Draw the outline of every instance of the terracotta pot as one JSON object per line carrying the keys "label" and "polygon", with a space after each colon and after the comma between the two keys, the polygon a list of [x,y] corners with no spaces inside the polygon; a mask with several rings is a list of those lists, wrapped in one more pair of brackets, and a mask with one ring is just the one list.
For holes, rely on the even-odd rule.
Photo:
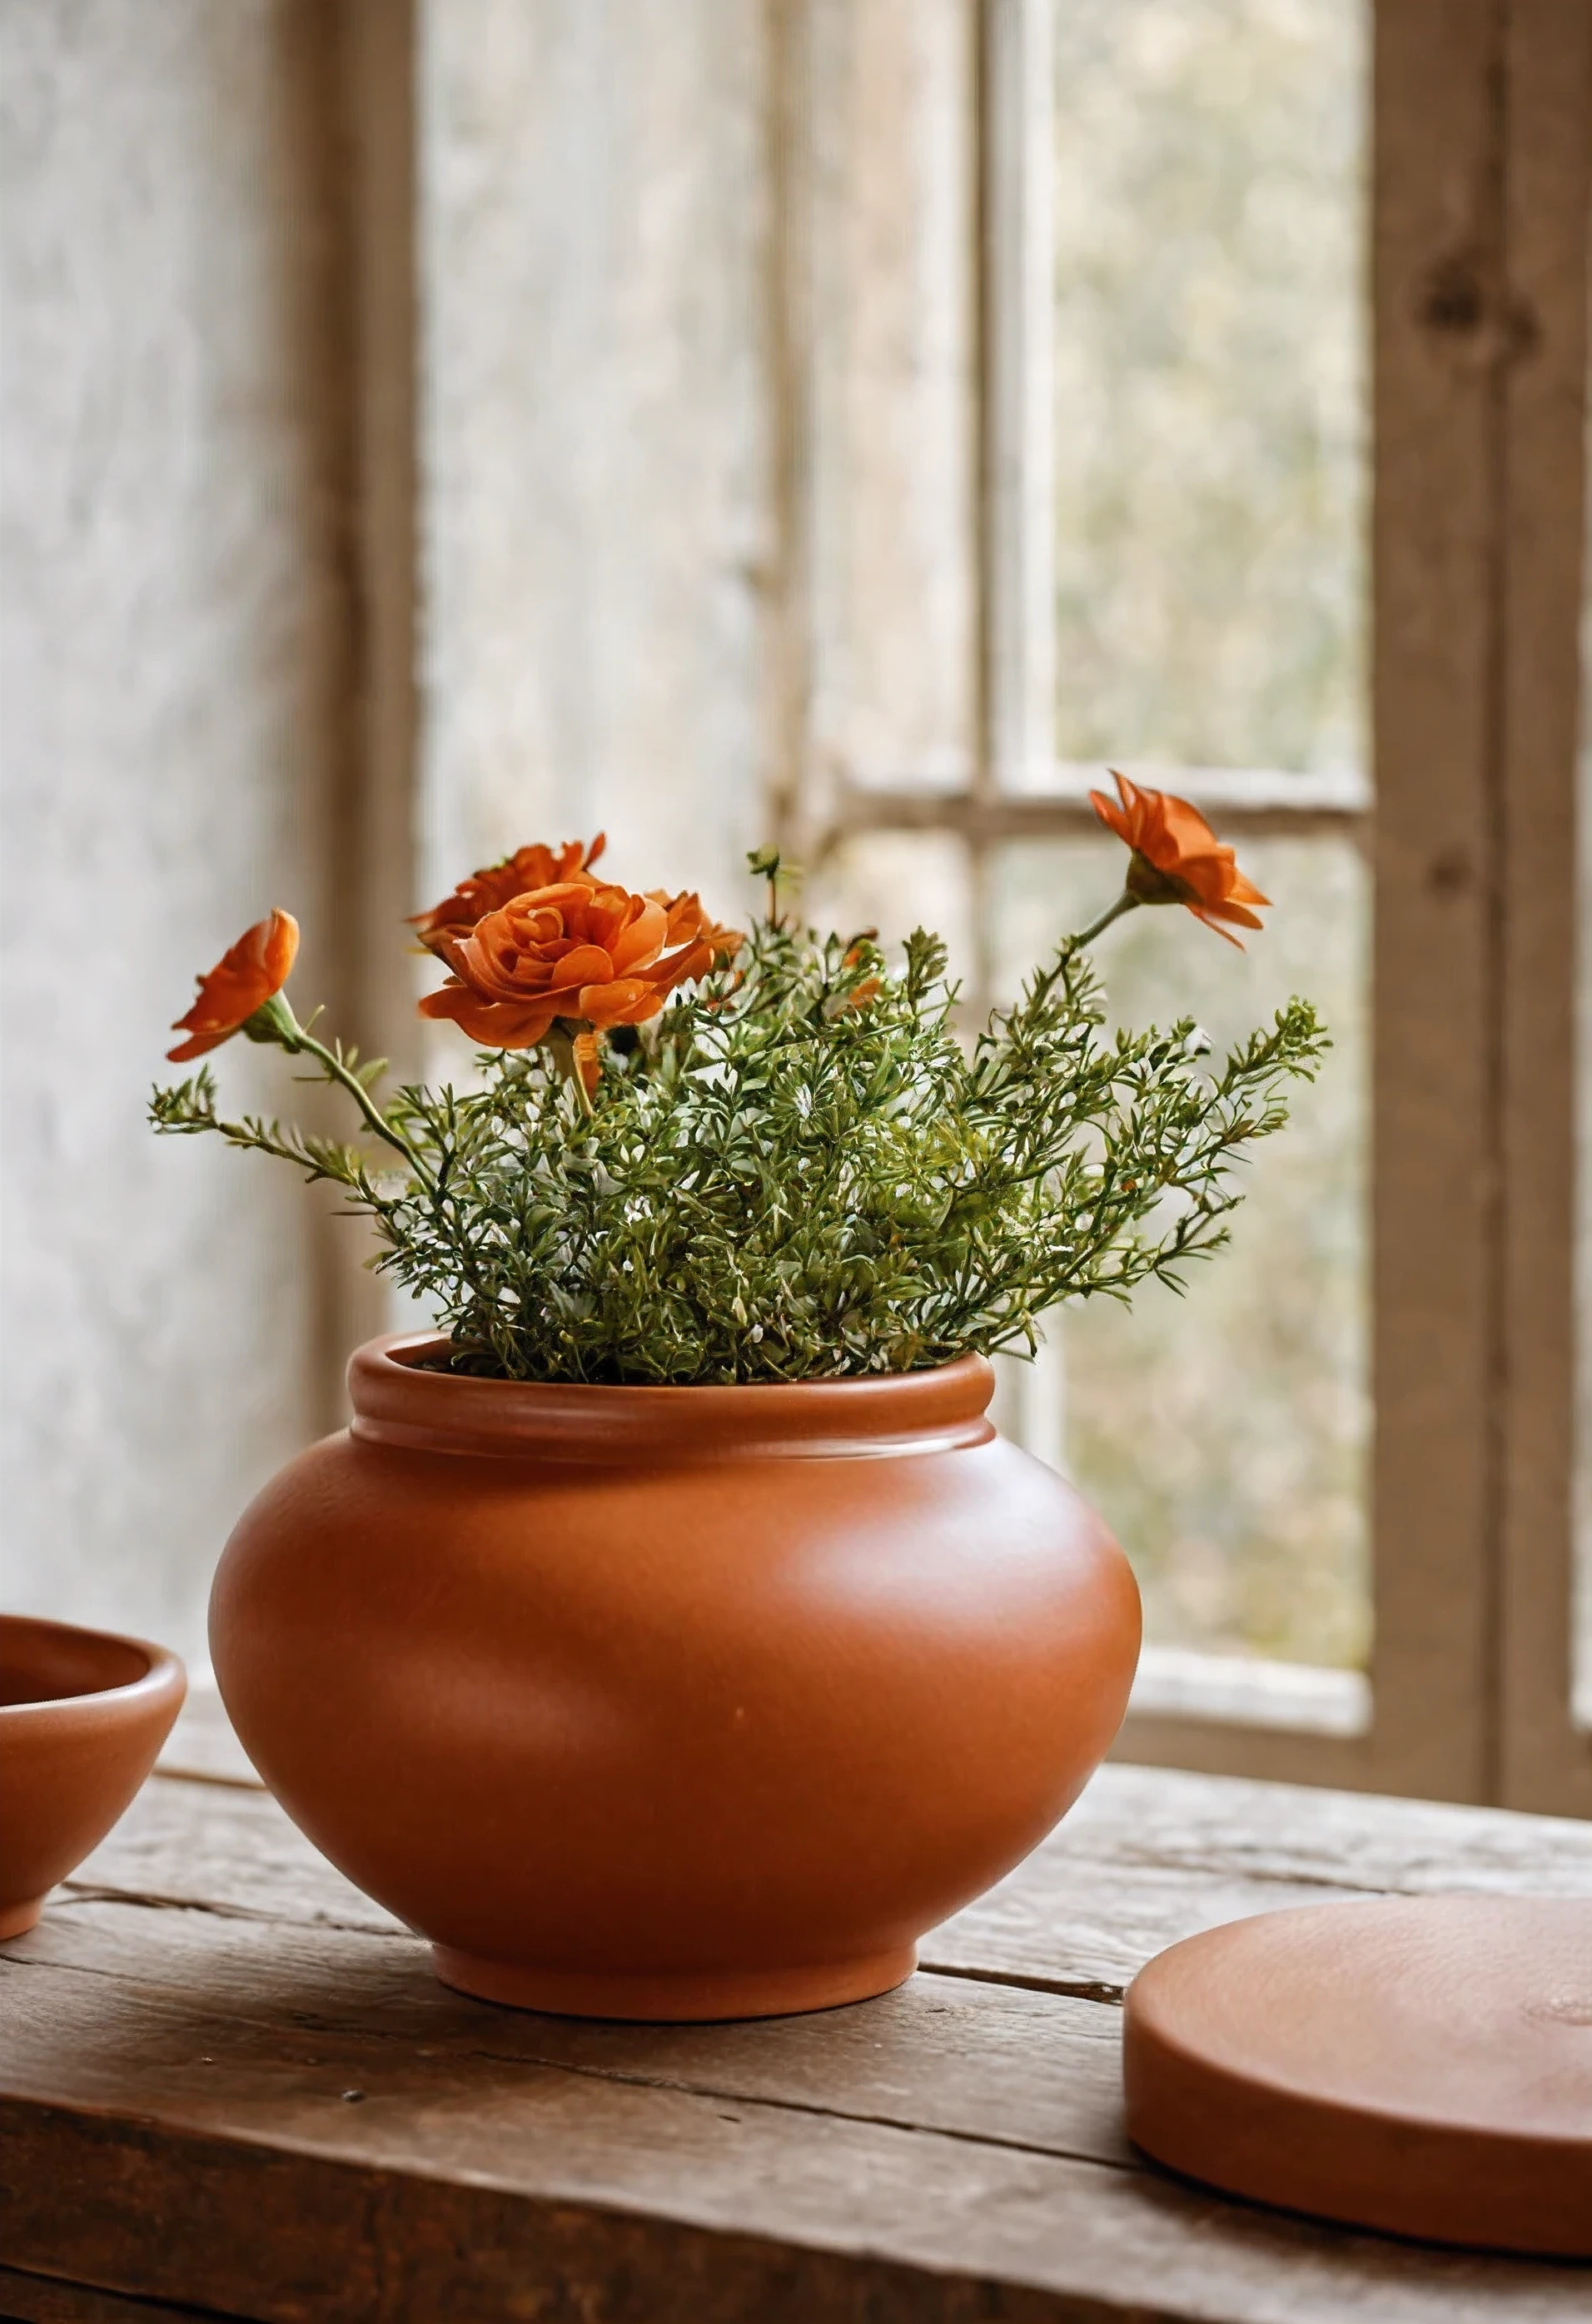
{"label": "terracotta pot", "polygon": [[145,1780],[182,1704],[187,1684],[181,1663],[168,1651],[142,1641],[24,1617],[0,1617],[0,1938],[14,1938],[35,1925],[47,1891],[69,1875],[113,1828]]}
{"label": "terracotta pot", "polygon": [[1072,1803],[1119,1726],[1139,1646],[1139,1599],[1127,1563],[1097,1517],[1051,1471],[1001,1440],[985,1416],[994,1376],[976,1357],[917,1375],[783,1386],[666,1388],[530,1385],[457,1377],[423,1367],[442,1343],[413,1335],[371,1342],[350,1363],[353,1425],[294,1461],[251,1505],[226,1548],[210,1603],[211,1653],[227,1708],[257,1770],[299,1826],[353,1881],[433,1941],[442,1979],[488,1998],[566,2014],[674,2020],[779,2014],[878,1994],[911,1973],[916,1939],[1021,1860]]}

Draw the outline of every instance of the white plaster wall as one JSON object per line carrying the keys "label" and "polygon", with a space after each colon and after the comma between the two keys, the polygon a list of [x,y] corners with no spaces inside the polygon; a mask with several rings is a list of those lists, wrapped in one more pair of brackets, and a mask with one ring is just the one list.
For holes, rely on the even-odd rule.
{"label": "white plaster wall", "polygon": [[[325,255],[303,103],[319,67],[313,0],[7,0],[0,14],[0,676],[4,690],[3,1049],[5,1400],[0,1603],[148,1631],[197,1654],[209,1568],[239,1507],[318,1422],[314,1204],[280,1167],[199,1141],[155,1141],[142,1122],[147,1090],[194,977],[248,921],[279,900],[317,925],[322,815],[338,664],[331,489],[314,426],[312,343]],[[217,1058],[225,1095],[283,1100],[275,1058],[236,1042]]]}
{"label": "white plaster wall", "polygon": [[761,824],[760,628],[771,552],[767,420],[764,8],[744,0],[427,0],[422,48],[428,744],[424,785],[425,864],[433,888],[523,840],[609,829],[613,870],[638,885],[691,884],[727,914],[747,899],[742,856]]}
{"label": "white plaster wall", "polygon": [[[329,862],[348,700],[342,581],[348,561],[333,340],[350,310],[334,246],[335,11],[328,0],[6,0],[0,11],[0,494],[5,816],[3,959],[5,1426],[0,1600],[200,1645],[205,1584],[226,1529],[256,1482],[325,1421],[338,1296],[323,1209],[278,1167],[196,1142],[154,1141],[143,1104],[195,972],[273,901],[298,911],[308,936],[294,996],[321,999],[330,969]],[[814,148],[797,169],[788,231],[811,336],[793,351],[801,378],[776,380],[770,23],[760,0],[426,0],[421,14],[422,897],[522,840],[609,829],[617,876],[695,887],[727,917],[752,906],[741,851],[762,836],[773,736],[768,646],[782,622],[810,632],[804,752],[872,771],[959,772],[971,719],[971,362],[966,0],[822,0],[804,52]],[[801,555],[787,566],[773,464],[780,394],[802,408]],[[279,1058],[235,1043],[216,1062],[229,1102],[292,1103]],[[384,928],[377,973],[406,975]]]}

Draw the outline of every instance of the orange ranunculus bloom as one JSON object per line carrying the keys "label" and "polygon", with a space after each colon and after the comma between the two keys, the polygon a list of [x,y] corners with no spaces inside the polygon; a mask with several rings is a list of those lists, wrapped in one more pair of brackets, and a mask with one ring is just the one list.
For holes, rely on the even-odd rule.
{"label": "orange ranunculus bloom", "polygon": [[237,1032],[248,1019],[280,990],[291,972],[299,946],[299,925],[290,913],[276,908],[266,919],[250,927],[211,971],[199,979],[199,992],[187,1014],[174,1022],[173,1029],[187,1031],[191,1038],[167,1053],[170,1061],[185,1062],[208,1052]]}
{"label": "orange ranunculus bloom", "polygon": [[449,983],[420,1002],[422,1015],[452,1019],[484,1047],[526,1048],[544,1039],[557,1019],[600,1029],[643,1021],[660,1012],[666,994],[683,980],[698,978],[738,949],[741,935],[711,924],[695,896],[637,895],[578,876],[517,896],[461,936],[442,933],[434,946],[453,973]]}
{"label": "orange ranunculus bloom", "polygon": [[1219,841],[1192,805],[1172,795],[1139,787],[1114,770],[1121,804],[1092,790],[1090,799],[1100,820],[1128,844],[1134,853],[1126,883],[1129,891],[1143,903],[1180,903],[1227,941],[1240,944],[1221,923],[1225,921],[1257,930],[1264,925],[1250,907],[1271,901],[1237,869],[1234,849]]}
{"label": "orange ranunculus bloom", "polygon": [[594,889],[598,881],[587,876],[606,846],[606,835],[599,833],[589,844],[572,841],[555,851],[541,842],[523,847],[497,864],[483,867],[460,882],[449,898],[412,919],[425,945],[441,954],[443,938],[467,934],[486,915],[498,910],[520,895],[553,885],[582,881]]}

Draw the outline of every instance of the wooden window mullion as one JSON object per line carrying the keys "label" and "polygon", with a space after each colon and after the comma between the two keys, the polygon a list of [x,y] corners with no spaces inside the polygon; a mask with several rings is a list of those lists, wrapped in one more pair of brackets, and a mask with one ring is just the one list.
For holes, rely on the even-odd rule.
{"label": "wooden window mullion", "polygon": [[[1233,828],[1356,829],[1374,864],[1373,1138],[1374,1445],[1371,1491],[1375,1601],[1372,1725],[1365,1734],[1291,1731],[1172,1713],[1134,1713],[1123,1741],[1128,1755],[1223,1770],[1592,1812],[1592,1756],[1569,1722],[1568,1638],[1571,1572],[1574,795],[1592,13],[1550,0],[1375,0],[1371,177],[1374,489],[1371,626],[1374,806],[1298,780],[1287,805],[1258,775],[1233,776]],[[983,879],[996,844],[1073,825],[1079,803],[1021,781],[1050,752],[1051,673],[1047,261],[1049,0],[971,0],[978,139],[980,717],[974,777],[967,792],[836,785],[819,818],[827,835],[892,828],[959,831]]]}
{"label": "wooden window mullion", "polygon": [[1499,1799],[1508,1805],[1592,1815],[1592,1742],[1572,1722],[1570,1619],[1574,1574],[1577,768],[1579,722],[1589,169],[1592,153],[1592,10],[1555,0],[1512,0],[1505,55],[1505,265],[1494,323],[1503,428],[1502,974],[1498,1005],[1502,1239],[1499,1529]]}
{"label": "wooden window mullion", "polygon": [[1374,1779],[1390,1788],[1449,1798],[1485,1798],[1495,1782],[1492,1635],[1496,1588],[1497,1183],[1495,1002],[1500,904],[1495,842],[1500,664],[1497,392],[1483,333],[1501,265],[1502,10],[1495,0],[1380,0],[1375,11],[1373,161],[1373,718],[1376,791],[1374,1093]]}

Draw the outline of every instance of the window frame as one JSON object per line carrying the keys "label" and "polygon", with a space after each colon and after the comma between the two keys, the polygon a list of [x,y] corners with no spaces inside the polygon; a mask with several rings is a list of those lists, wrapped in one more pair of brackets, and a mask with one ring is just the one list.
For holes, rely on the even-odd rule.
{"label": "window frame", "polygon": [[[1592,96],[1592,11],[1545,0],[1374,0],[1369,170],[1372,446],[1371,679],[1374,801],[1354,780],[1187,770],[1184,779],[1236,842],[1261,831],[1352,833],[1371,860],[1374,905],[1372,1107],[1373,1646],[1368,1691],[1263,1665],[1246,1692],[1230,1667],[1149,1653],[1117,1755],[1157,1764],[1592,1815],[1592,1738],[1572,1719],[1575,851]],[[952,830],[968,849],[976,922],[975,1004],[990,999],[984,868],[1000,841],[1084,828],[1088,770],[1051,766],[1051,425],[1050,0],[971,0],[967,83],[976,126],[978,741],[968,788],[862,785],[803,753],[800,644],[790,646],[773,802],[781,839],[810,863],[858,833]],[[787,0],[773,63],[789,115],[775,145],[776,364],[786,479],[786,632],[800,631],[803,328],[800,257],[802,0]]]}
{"label": "window frame", "polygon": [[[1374,1645],[1365,1720],[1349,1694],[1259,1665],[1250,1677],[1150,1654],[1117,1752],[1156,1764],[1592,1815],[1592,1737],[1573,1720],[1570,1604],[1573,1571],[1576,855],[1592,112],[1592,9],[1561,0],[1365,0],[1372,12],[1369,254],[1372,324],[1372,802],[1351,784],[1203,770],[1187,779],[1229,834],[1352,832],[1369,853],[1374,898],[1372,1149]],[[858,784],[814,744],[812,193],[825,40],[834,41],[837,0],[765,0],[760,146],[769,519],[757,578],[763,608],[760,802],[765,828],[808,864],[864,830],[956,830],[967,846],[976,905],[995,845],[1084,828],[1083,770],[1051,767],[1051,463],[1050,0],[963,0],[975,165],[967,225],[975,299],[976,751],[967,789]],[[359,715],[342,809],[340,859],[384,891],[360,907],[371,925],[412,882],[418,746],[416,609],[424,562],[417,446],[424,280],[414,226],[416,78],[428,71],[426,26],[410,0],[342,0],[339,68],[349,180],[351,543]],[[345,982],[401,1059],[414,1038],[362,931],[352,941]],[[330,1296],[329,1351],[367,1328],[368,1282],[348,1268]],[[1046,784],[1014,791],[1002,774],[1041,767]],[[976,999],[992,989],[987,943],[975,962]]]}

